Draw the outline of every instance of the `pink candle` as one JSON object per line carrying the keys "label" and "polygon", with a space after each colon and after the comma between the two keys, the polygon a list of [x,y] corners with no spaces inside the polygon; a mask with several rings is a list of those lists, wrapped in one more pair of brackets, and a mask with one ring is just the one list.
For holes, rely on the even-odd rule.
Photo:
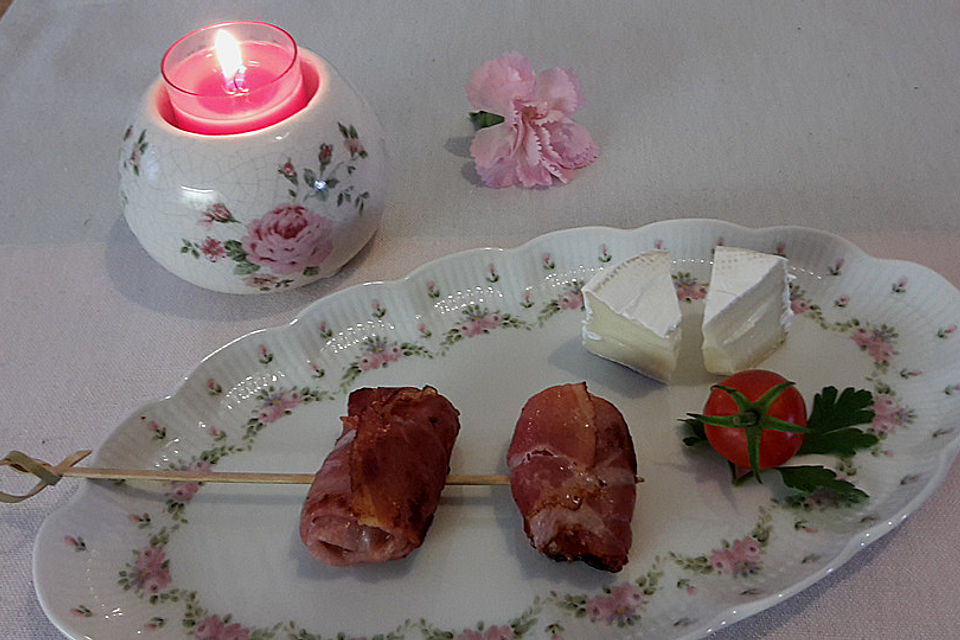
{"label": "pink candle", "polygon": [[205,134],[232,134],[257,130],[279,122],[303,108],[306,103],[301,69],[296,44],[290,35],[278,27],[260,22],[238,21],[207,26],[186,35],[171,46],[164,56],[161,67],[171,105],[179,127],[190,132]]}

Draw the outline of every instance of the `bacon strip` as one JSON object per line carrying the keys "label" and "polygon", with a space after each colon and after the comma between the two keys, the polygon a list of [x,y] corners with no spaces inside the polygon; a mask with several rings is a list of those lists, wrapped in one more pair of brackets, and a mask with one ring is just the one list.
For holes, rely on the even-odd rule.
{"label": "bacon strip", "polygon": [[613,404],[588,392],[585,383],[552,386],[530,398],[521,412],[507,455],[513,497],[523,517],[524,530],[534,547],[549,557],[567,561],[582,560],[594,567],[614,572],[619,571],[627,562],[632,539],[631,524],[635,504],[636,460],[632,441],[625,420]]}
{"label": "bacon strip", "polygon": [[339,566],[403,558],[421,545],[438,504],[445,480],[454,443],[459,431],[459,412],[431,386],[421,389],[407,387],[358,389],[349,396],[347,416],[341,418],[343,431],[315,477],[301,511],[300,535],[311,554],[324,563]]}

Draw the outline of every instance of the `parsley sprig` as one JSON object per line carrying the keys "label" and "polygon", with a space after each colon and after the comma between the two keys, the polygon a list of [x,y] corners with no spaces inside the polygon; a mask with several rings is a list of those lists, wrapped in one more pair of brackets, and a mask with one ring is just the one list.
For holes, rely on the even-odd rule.
{"label": "parsley sprig", "polygon": [[[815,397],[807,423],[807,431],[797,455],[813,454],[834,455],[840,457],[850,457],[860,450],[870,448],[878,442],[878,437],[857,427],[872,421],[874,413],[870,407],[873,401],[871,391],[846,387],[841,393],[833,386],[823,388]],[[834,471],[818,465],[777,466],[785,486],[808,498],[819,490],[831,491],[839,503],[849,504],[862,502],[868,499],[869,495],[848,481],[837,479]],[[688,427],[690,434],[683,438],[684,445],[694,446],[707,441],[703,420],[695,415],[680,421]],[[735,483],[740,484],[735,467],[731,464],[731,472]]]}
{"label": "parsley sprig", "polygon": [[878,437],[855,427],[858,425],[871,422],[874,416],[873,410],[869,408],[874,400],[869,390],[846,388],[838,395],[836,387],[826,387],[815,396],[814,403],[808,421],[808,432],[797,455],[808,454],[822,454],[848,457],[854,455],[858,450],[869,448],[878,442]]}

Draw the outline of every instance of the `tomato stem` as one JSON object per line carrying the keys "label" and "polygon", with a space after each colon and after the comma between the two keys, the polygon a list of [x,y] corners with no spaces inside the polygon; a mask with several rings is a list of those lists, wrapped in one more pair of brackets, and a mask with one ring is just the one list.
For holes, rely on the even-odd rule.
{"label": "tomato stem", "polygon": [[792,381],[784,381],[770,388],[757,400],[751,401],[739,390],[719,384],[713,385],[711,389],[718,389],[727,393],[737,406],[738,413],[721,416],[711,415],[689,414],[705,423],[720,427],[744,429],[746,438],[748,458],[754,477],[761,483],[759,462],[760,452],[760,443],[763,430],[771,430],[794,433],[807,433],[809,429],[769,415],[769,408],[786,389],[794,385]]}

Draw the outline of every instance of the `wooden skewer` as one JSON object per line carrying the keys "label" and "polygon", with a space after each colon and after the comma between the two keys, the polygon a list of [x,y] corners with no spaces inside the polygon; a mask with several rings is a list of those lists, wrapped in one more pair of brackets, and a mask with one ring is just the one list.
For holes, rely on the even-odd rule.
{"label": "wooden skewer", "polygon": [[[303,473],[235,472],[154,469],[150,470],[74,466],[91,454],[92,450],[81,450],[72,454],[55,466],[13,450],[0,460],[0,466],[9,466],[18,472],[34,474],[40,481],[25,495],[11,495],[0,491],[0,502],[9,503],[20,502],[35,495],[45,488],[55,484],[65,477],[107,480],[134,480],[180,482],[278,484],[312,484],[315,474]],[[449,474],[446,479],[445,485],[476,486],[504,486],[510,484],[509,476],[494,474]],[[644,478],[636,477],[635,482],[642,483]]]}
{"label": "wooden skewer", "polygon": [[[94,479],[123,480],[139,480],[191,482],[229,483],[280,484],[311,484],[315,474],[303,473],[244,472],[213,472],[162,470],[140,470],[115,468],[73,467],[63,471],[60,476]],[[505,475],[466,475],[450,474],[446,480],[446,485],[509,485],[509,477]]]}
{"label": "wooden skewer", "polygon": [[[63,477],[109,480],[135,480],[181,482],[278,484],[311,484],[315,474],[303,473],[238,472],[227,472],[184,470],[167,470],[157,469],[147,470],[93,467],[75,467],[77,463],[91,454],[91,450],[82,450],[68,456],[56,466],[15,451],[0,460],[0,466],[8,466],[20,472],[33,474],[39,478],[38,484],[24,496],[14,496],[0,492],[0,502],[19,502],[34,495],[46,487],[55,484]],[[509,475],[461,475],[453,474],[447,476],[446,485],[492,485],[496,486],[509,485]]]}

